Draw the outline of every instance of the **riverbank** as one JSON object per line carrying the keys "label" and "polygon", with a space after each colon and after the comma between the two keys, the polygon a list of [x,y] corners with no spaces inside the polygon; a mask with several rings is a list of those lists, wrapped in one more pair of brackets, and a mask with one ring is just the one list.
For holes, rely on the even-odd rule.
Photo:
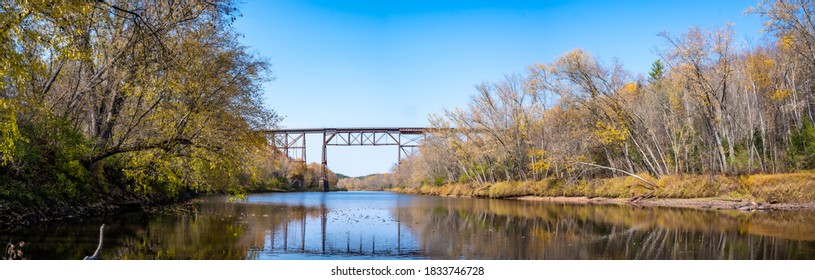
{"label": "riverbank", "polygon": [[509,198],[511,199],[531,201],[540,201],[564,203],[585,204],[616,204],[655,207],[690,208],[702,209],[723,210],[757,211],[772,210],[791,210],[808,209],[815,210],[815,202],[803,203],[794,203],[790,202],[782,203],[774,203],[758,202],[747,200],[729,200],[713,198],[694,198],[680,199],[676,198],[668,199],[645,199],[634,202],[630,199],[616,198],[608,198],[596,197],[592,198],[584,197],[550,197],[528,196]]}
{"label": "riverbank", "polygon": [[736,176],[711,176],[695,175],[669,176],[658,179],[640,173],[652,186],[632,177],[619,177],[586,181],[569,182],[552,179],[546,179],[538,181],[500,182],[485,186],[476,186],[469,184],[450,184],[439,186],[424,186],[417,188],[392,189],[396,192],[426,195],[508,199],[577,203],[618,204],[632,204],[640,206],[653,206],[710,209],[771,210],[804,209],[815,209],[815,171],[781,174],[763,174]]}
{"label": "riverbank", "polygon": [[202,195],[191,191],[181,193],[171,196],[156,191],[148,194],[135,192],[126,188],[115,188],[104,194],[98,194],[92,197],[68,199],[61,197],[47,199],[43,197],[38,198],[39,203],[28,205],[22,205],[8,201],[0,201],[0,230],[12,230],[22,228],[41,223],[70,219],[101,216],[134,211],[139,211],[144,209],[183,202]]}
{"label": "riverbank", "polygon": [[[201,197],[212,195],[230,195],[240,199],[247,194],[256,193],[281,192],[314,192],[319,190],[315,188],[302,190],[296,190],[292,185],[284,188],[276,188],[264,186],[244,190],[239,193],[210,192],[198,192],[188,189],[183,192],[172,195],[159,191],[153,191],[149,193],[138,192],[126,187],[109,187],[105,193],[96,192],[87,194],[83,197],[69,198],[62,196],[49,198],[31,193],[27,193],[35,198],[38,203],[26,204],[4,200],[0,200],[0,230],[13,230],[28,227],[36,224],[64,220],[81,218],[98,217],[115,214],[140,211],[155,212],[171,212],[188,207],[187,203]],[[332,185],[329,191],[348,191]]]}

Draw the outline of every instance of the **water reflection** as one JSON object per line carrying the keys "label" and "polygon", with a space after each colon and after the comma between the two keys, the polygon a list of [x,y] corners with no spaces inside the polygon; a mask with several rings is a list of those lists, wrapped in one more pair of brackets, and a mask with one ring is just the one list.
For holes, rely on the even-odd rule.
{"label": "water reflection", "polygon": [[113,216],[105,218],[46,225],[17,232],[0,233],[0,240],[26,241],[25,255],[33,259],[79,259],[92,253],[96,246],[99,223],[108,224],[101,258],[106,259],[388,259],[415,258],[450,259],[815,259],[815,218],[810,211],[762,212],[750,213],[680,209],[640,208],[617,205],[577,205],[534,202],[412,196],[377,192],[350,192],[345,193],[304,193],[251,195],[245,202],[228,203],[224,197],[211,197],[197,202],[192,211],[179,214],[151,214],[141,213]]}
{"label": "water reflection", "polygon": [[416,236],[421,236],[423,246],[422,255],[432,258],[445,259],[463,258],[468,259],[812,259],[815,255],[815,219],[809,211],[748,213],[681,209],[639,208],[617,205],[579,205],[493,200],[473,200],[466,203],[441,203],[429,201],[419,201],[405,217]]}

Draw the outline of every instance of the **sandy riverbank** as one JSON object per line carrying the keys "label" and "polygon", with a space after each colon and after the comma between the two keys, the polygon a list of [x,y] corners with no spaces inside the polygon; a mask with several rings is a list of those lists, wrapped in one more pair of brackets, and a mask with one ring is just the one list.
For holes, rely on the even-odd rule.
{"label": "sandy riverbank", "polygon": [[582,204],[624,204],[636,206],[665,207],[728,210],[756,211],[767,210],[793,210],[804,209],[815,210],[815,202],[803,203],[760,203],[744,200],[727,200],[712,198],[672,199],[661,198],[640,200],[632,203],[630,199],[618,198],[607,198],[597,197],[591,198],[585,197],[551,197],[529,196],[521,196],[509,199],[532,201],[539,201],[569,203]]}

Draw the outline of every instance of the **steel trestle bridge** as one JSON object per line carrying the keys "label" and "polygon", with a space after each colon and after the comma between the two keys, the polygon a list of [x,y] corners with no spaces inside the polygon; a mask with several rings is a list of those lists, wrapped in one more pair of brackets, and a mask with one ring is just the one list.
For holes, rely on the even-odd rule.
{"label": "steel trestle bridge", "polygon": [[328,191],[327,168],[327,146],[398,146],[398,163],[409,156],[417,152],[419,145],[425,138],[430,129],[421,127],[376,127],[372,128],[316,128],[294,129],[280,129],[263,131],[270,136],[274,146],[288,157],[297,162],[306,163],[306,134],[322,134],[323,138],[322,143],[321,178],[320,183],[323,191]]}

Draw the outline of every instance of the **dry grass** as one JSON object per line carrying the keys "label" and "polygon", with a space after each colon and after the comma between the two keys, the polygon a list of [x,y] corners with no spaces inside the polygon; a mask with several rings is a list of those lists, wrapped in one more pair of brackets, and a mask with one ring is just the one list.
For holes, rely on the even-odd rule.
{"label": "dry grass", "polygon": [[741,191],[747,193],[753,197],[758,201],[769,202],[794,202],[803,203],[815,201],[815,173],[807,172],[783,174],[760,174],[749,176],[743,184]]}
{"label": "dry grass", "polygon": [[580,197],[630,198],[652,192],[656,198],[706,198],[752,200],[759,202],[790,202],[803,203],[815,201],[815,172],[800,172],[785,174],[761,174],[739,177],[695,175],[669,176],[657,179],[645,174],[637,174],[658,186],[653,188],[630,176],[586,181],[567,182],[554,179],[546,179],[538,181],[499,182],[484,186],[457,183],[440,186],[425,186],[415,189],[396,189],[397,192],[428,195],[497,198],[506,198],[522,196],[534,196],[555,197],[559,196]]}
{"label": "dry grass", "polygon": [[658,183],[659,188],[655,189],[654,196],[662,198],[702,198],[719,197],[728,193],[733,190],[738,188],[738,180],[733,178],[724,176],[694,175],[685,175],[683,176],[670,176],[661,178]]}

